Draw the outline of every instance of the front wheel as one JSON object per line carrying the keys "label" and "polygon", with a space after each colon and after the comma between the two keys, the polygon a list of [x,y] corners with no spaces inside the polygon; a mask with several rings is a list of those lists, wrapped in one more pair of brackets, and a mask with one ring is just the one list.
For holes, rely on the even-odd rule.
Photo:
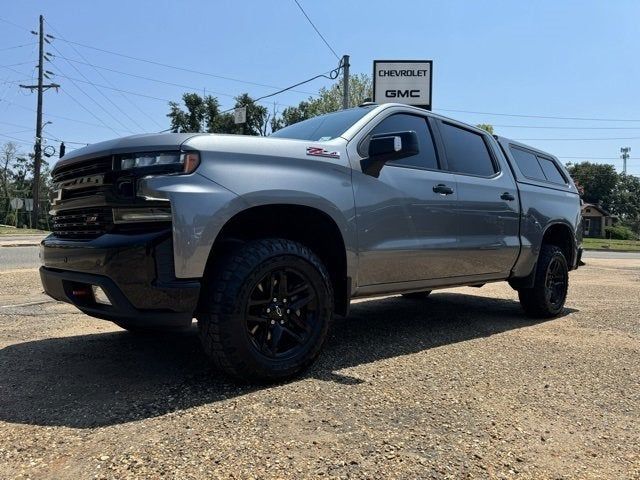
{"label": "front wheel", "polygon": [[557,316],[562,312],[568,292],[568,263],[561,249],[553,245],[543,245],[537,264],[534,284],[533,288],[522,288],[518,290],[519,298],[522,307],[529,316],[537,318],[549,318]]}
{"label": "front wheel", "polygon": [[284,239],[262,239],[242,244],[213,266],[205,281],[200,304],[200,312],[197,316],[200,336],[205,352],[223,372],[245,380],[276,381],[291,377],[310,365],[319,353],[333,315],[333,291],[327,270],[315,254],[302,244]]}

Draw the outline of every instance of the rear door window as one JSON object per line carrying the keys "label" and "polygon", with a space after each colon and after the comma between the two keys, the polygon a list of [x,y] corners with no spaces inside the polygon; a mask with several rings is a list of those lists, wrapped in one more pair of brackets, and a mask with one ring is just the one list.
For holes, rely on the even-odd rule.
{"label": "rear door window", "polygon": [[474,175],[488,177],[493,176],[497,171],[484,139],[483,135],[443,122],[440,125],[440,130],[446,153],[448,165],[450,170],[457,173]]}
{"label": "rear door window", "polygon": [[551,182],[563,185],[567,183],[565,178],[554,161],[548,158],[538,156],[538,158],[543,171],[547,179]]}
{"label": "rear door window", "polygon": [[524,176],[535,180],[546,181],[547,179],[540,164],[539,165],[538,159],[535,154],[519,148],[511,146],[510,149],[512,156],[513,156],[518,167]]}

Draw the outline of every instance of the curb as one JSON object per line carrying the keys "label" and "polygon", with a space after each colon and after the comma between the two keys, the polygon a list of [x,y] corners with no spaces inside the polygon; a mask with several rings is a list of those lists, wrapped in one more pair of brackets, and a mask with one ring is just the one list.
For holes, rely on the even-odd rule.
{"label": "curb", "polygon": [[583,248],[584,251],[604,252],[608,252],[629,253],[639,253],[640,255],[640,250],[629,250],[609,249],[599,249],[587,248]]}
{"label": "curb", "polygon": [[39,241],[38,243],[25,243],[5,244],[0,244],[0,248],[22,247],[38,246],[40,245]]}

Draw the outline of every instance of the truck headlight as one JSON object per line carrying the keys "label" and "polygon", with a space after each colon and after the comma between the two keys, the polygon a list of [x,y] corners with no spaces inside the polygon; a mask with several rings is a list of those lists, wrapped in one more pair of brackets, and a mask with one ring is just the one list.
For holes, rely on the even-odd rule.
{"label": "truck headlight", "polygon": [[120,170],[138,170],[142,173],[192,173],[198,166],[200,162],[199,154],[196,152],[147,152],[145,153],[124,154],[118,157],[116,161],[116,167]]}

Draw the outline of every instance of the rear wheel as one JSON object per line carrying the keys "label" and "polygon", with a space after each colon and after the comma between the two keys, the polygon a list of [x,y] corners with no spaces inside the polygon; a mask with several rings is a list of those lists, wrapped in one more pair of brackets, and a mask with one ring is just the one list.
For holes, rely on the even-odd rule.
{"label": "rear wheel", "polygon": [[430,294],[432,290],[425,290],[427,291],[406,293],[402,294],[402,297],[409,299],[423,299],[427,298]]}
{"label": "rear wheel", "polygon": [[518,290],[520,302],[524,310],[529,316],[539,318],[550,318],[556,316],[562,312],[568,292],[568,263],[561,249],[553,245],[543,245],[537,264],[534,284],[533,288],[522,288]]}
{"label": "rear wheel", "polygon": [[326,336],[333,312],[333,293],[328,273],[320,260],[306,247],[296,242],[283,239],[266,239],[244,243],[226,256],[218,265],[214,265],[205,282],[198,319],[200,337],[205,351],[219,368],[230,375],[247,380],[277,381],[299,373],[317,357]]}

